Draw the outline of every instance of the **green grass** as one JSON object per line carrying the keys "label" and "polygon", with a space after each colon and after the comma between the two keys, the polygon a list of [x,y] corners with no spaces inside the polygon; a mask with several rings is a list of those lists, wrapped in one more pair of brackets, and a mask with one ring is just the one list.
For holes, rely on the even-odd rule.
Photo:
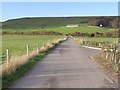
{"label": "green grass", "polygon": [[[81,45],[80,46],[82,45],[81,40],[83,40],[84,39],[85,41],[87,41],[86,43],[87,43],[87,46],[91,46],[91,47],[98,47],[101,48],[101,46],[99,46],[99,43],[101,43],[102,45],[105,45],[106,47],[109,46],[109,42],[110,44],[113,44],[113,43],[118,43],[118,38],[105,38],[105,37],[94,37],[94,38],[90,38],[90,37],[79,37],[79,36],[74,37],[76,38],[76,42]],[[90,42],[88,42],[89,40]],[[90,43],[90,42],[92,42]],[[106,43],[106,44],[105,43]]]}
{"label": "green grass", "polygon": [[103,42],[112,42],[110,43],[118,42],[118,38],[99,38],[95,37],[93,38],[85,37],[85,40],[88,41]]}
{"label": "green grass", "polygon": [[56,27],[43,29],[49,31],[49,30],[54,31],[59,31],[61,33],[65,34],[77,32],[85,32],[89,33],[98,32],[109,32],[114,31],[114,29],[108,28],[95,27],[94,25],[94,27],[90,26],[81,26],[77,27]]}
{"label": "green grass", "polygon": [[22,55],[26,53],[26,46],[28,43],[29,47],[29,51],[32,51],[33,49],[37,49],[37,47],[38,43],[40,48],[43,44],[44,44],[51,40],[57,39],[61,37],[64,37],[62,36],[49,36],[45,35],[47,36],[43,35],[3,35],[2,40],[2,54],[4,58],[6,54],[6,51],[7,47],[10,51],[10,55]]}
{"label": "green grass", "polygon": [[43,57],[48,54],[53,50],[56,48],[57,48],[58,44],[54,46],[55,47],[50,48],[46,51],[43,52],[36,56],[35,56],[32,58],[25,64],[18,68],[15,72],[11,73],[12,74],[4,75],[2,78],[2,87],[3,89],[1,90],[6,90],[13,82],[22,76],[32,68],[35,64],[41,60],[42,60]]}
{"label": "green grass", "polygon": [[42,53],[38,56],[34,57],[25,64],[18,68],[20,69],[16,70],[16,72],[14,72],[8,75],[4,75],[2,78],[2,86],[3,90],[5,90],[16,80],[22,76],[31,68],[32,68],[33,64],[34,65],[39,61],[40,61],[45,54],[46,53]]}
{"label": "green grass", "polygon": [[25,32],[30,31],[42,31],[40,30],[49,31],[54,31],[59,32],[65,34],[67,34],[77,32],[83,32],[87,33],[85,32],[89,33],[100,32],[111,32],[115,30],[111,28],[106,28],[91,26],[85,26],[87,25],[82,26],[84,25],[77,27],[68,27],[64,26],[58,27],[47,27],[43,29],[39,28],[29,29],[6,29],[2,31],[6,31],[8,32],[15,31],[21,31]]}
{"label": "green grass", "polygon": [[65,26],[69,24],[83,24],[88,23],[88,22],[90,18],[91,17],[36,17],[32,18],[25,18],[13,19],[6,21],[1,24],[3,24],[3,28],[6,29],[17,29],[17,31],[19,27],[19,31],[21,29],[33,29],[37,28],[41,29],[39,28],[50,27],[58,27]]}
{"label": "green grass", "polygon": [[[65,34],[76,32],[86,32],[90,33],[97,32],[107,32],[114,31],[114,29],[110,28],[103,28],[92,26],[88,26],[89,24],[88,22],[90,21],[91,17],[40,17],[36,18],[22,18],[10,20],[3,22],[3,31],[11,32],[14,31],[25,31],[23,32],[30,31],[37,31],[42,30],[51,31],[55,31]],[[71,27],[67,27],[65,26],[70,24],[79,24],[80,26],[81,27],[77,27],[69,28]]]}

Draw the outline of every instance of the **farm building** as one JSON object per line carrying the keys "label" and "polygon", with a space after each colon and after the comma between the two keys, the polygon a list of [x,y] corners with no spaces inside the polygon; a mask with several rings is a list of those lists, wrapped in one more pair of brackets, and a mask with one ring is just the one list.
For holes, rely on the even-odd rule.
{"label": "farm building", "polygon": [[104,25],[100,24],[100,28],[101,27]]}
{"label": "farm building", "polygon": [[77,27],[81,25],[79,24],[71,24],[69,25],[65,26],[67,27]]}

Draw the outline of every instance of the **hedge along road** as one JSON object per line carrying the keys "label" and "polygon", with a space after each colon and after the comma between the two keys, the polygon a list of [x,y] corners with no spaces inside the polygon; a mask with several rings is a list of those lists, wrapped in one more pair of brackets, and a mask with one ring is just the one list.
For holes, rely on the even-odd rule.
{"label": "hedge along road", "polygon": [[89,56],[96,54],[100,52],[100,50],[96,50],[83,47],[81,47],[72,40],[73,39],[69,37],[68,40],[59,45],[58,48],[57,48],[44,58],[43,59],[43,60],[39,62],[27,73],[22,77],[15,82],[14,83],[10,88],[115,88],[117,87],[111,79],[100,69],[96,63],[89,58]]}

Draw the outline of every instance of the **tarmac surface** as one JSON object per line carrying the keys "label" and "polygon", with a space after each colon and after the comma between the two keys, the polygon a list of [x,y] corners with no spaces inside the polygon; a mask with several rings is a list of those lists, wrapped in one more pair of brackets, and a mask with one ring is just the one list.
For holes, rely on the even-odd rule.
{"label": "tarmac surface", "polygon": [[57,48],[44,58],[43,59],[43,60],[39,62],[27,73],[22,77],[13,83],[13,85],[9,88],[116,88],[116,86],[112,80],[98,67],[97,63],[90,59],[89,56],[94,55],[100,52],[100,50],[91,49],[89,48],[81,47],[72,40],[73,39],[69,37],[68,40],[60,44]]}

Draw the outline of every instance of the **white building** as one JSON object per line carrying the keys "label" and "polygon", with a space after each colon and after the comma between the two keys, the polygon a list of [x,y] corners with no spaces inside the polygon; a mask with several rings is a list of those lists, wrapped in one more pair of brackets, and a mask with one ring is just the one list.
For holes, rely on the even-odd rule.
{"label": "white building", "polygon": [[101,27],[104,25],[100,24],[100,28]]}
{"label": "white building", "polygon": [[65,26],[67,27],[77,27],[81,25],[78,24],[71,24],[69,25]]}

